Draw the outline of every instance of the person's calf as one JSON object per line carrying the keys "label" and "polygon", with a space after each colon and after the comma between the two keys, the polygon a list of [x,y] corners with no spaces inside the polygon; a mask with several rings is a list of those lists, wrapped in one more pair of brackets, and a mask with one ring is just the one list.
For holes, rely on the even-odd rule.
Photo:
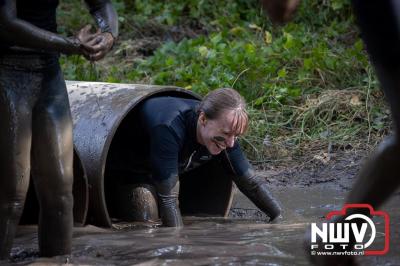
{"label": "person's calf", "polygon": [[71,250],[72,242],[73,214],[73,200],[72,193],[68,193],[64,195],[55,196],[51,202],[40,202],[40,207],[41,209],[39,217],[39,243],[40,255],[44,257],[50,257],[60,255],[70,254]]}
{"label": "person's calf", "polygon": [[7,202],[3,199],[0,203],[0,260],[4,260],[8,258],[11,250],[13,241],[19,221],[20,217],[22,213],[24,204],[24,200],[18,200]]}

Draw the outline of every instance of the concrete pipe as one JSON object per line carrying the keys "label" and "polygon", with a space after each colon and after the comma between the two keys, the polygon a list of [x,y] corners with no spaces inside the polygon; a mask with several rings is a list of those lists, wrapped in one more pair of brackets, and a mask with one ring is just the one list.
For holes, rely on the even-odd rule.
{"label": "concrete pipe", "polygon": [[[88,202],[89,198],[88,191],[88,182],[84,168],[82,162],[78,153],[74,149],[73,167],[73,171],[74,177],[73,186],[74,208],[73,206],[74,224],[76,226],[82,226],[86,223],[86,219],[88,210]],[[37,199],[33,180],[31,178],[22,216],[21,217],[20,224],[37,224],[38,220],[39,208],[39,204]]]}
{"label": "concrete pipe", "polygon": [[[143,101],[151,97],[164,96],[171,96],[195,99],[201,99],[198,95],[186,90],[176,87],[88,82],[71,82],[67,82],[74,125],[74,143],[81,156],[83,164],[86,168],[89,185],[89,201],[88,222],[97,226],[110,227],[114,218],[121,221],[140,220],[152,220],[158,216],[154,189],[140,176],[132,176],[124,170],[124,165],[129,169],[131,155],[141,140],[139,135],[144,133],[138,125],[136,107]],[[212,162],[207,166],[200,167],[183,175],[181,179],[180,206],[183,215],[195,215],[226,216],[229,211],[232,199],[232,180],[222,169],[219,163]],[[147,209],[148,215],[136,215],[132,210],[138,206]],[[117,172],[115,168],[116,162],[119,166]]]}

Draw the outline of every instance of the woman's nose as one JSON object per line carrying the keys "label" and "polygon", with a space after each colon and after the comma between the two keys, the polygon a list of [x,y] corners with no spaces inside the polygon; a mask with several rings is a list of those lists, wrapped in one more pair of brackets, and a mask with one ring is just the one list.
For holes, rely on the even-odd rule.
{"label": "woman's nose", "polygon": [[226,143],[227,147],[231,148],[232,147],[234,146],[235,138],[235,136],[230,136],[232,137],[227,138]]}

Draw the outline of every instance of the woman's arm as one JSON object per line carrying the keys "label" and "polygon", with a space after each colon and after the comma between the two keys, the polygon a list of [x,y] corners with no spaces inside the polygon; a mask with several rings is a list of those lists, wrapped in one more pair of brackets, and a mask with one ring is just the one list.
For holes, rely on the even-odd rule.
{"label": "woman's arm", "polygon": [[155,185],[157,191],[158,201],[161,219],[164,226],[173,227],[181,227],[183,224],[178,202],[179,194],[178,158],[180,147],[178,142],[173,132],[166,126],[157,126],[151,130],[150,137],[150,157],[152,169],[152,175]]}
{"label": "woman's arm", "polygon": [[228,160],[229,166],[232,170],[233,174],[232,178],[235,183],[241,192],[246,196],[262,211],[269,216],[271,222],[281,214],[281,208],[278,202],[272,195],[268,188],[265,178],[254,171],[251,165],[243,153],[238,142],[236,142],[234,147],[226,149],[226,153]]}

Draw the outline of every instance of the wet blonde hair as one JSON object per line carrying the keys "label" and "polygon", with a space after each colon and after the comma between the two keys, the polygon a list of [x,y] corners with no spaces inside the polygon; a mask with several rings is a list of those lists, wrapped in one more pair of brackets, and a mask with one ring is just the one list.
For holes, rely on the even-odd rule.
{"label": "wet blonde hair", "polygon": [[231,110],[235,110],[235,116],[232,122],[232,128],[236,136],[244,134],[247,130],[249,121],[248,114],[246,108],[246,103],[244,99],[236,90],[229,88],[221,88],[212,91],[207,94],[203,99],[200,104],[198,108],[198,113],[203,112],[206,118],[211,120],[216,119],[225,111]]}

